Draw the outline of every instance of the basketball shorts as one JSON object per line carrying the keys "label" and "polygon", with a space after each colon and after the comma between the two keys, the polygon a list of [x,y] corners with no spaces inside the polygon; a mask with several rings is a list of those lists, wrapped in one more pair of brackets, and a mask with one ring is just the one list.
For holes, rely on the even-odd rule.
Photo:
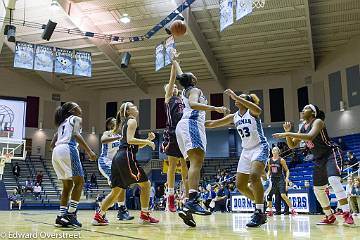
{"label": "basketball shorts", "polygon": [[272,178],[271,180],[272,184],[271,189],[268,194],[267,196],[267,200],[269,201],[271,200],[273,195],[277,193],[277,192],[281,194],[286,194],[286,186],[285,179],[283,178]]}
{"label": "basketball shorts", "polygon": [[190,150],[199,148],[206,152],[206,146],[207,142],[205,128],[205,124],[198,121],[190,119],[181,119],[177,125],[176,130],[176,136],[180,151],[184,157],[184,159],[188,159],[188,151]]}
{"label": "basketball shorts", "polygon": [[338,159],[341,157],[341,153],[336,149],[333,149],[333,150],[324,156],[318,158],[314,158],[313,163],[314,161],[313,172],[313,182],[314,186],[323,186],[327,184],[328,184],[328,177],[333,176],[341,176],[341,171],[337,163]]}
{"label": "basketball shorts", "polygon": [[125,189],[132,184],[136,183],[140,183],[148,181],[148,177],[143,169],[136,160],[136,156],[132,152],[127,149],[120,149],[116,154],[112,162],[111,171],[111,188],[118,187]]}
{"label": "basketball shorts", "polygon": [[163,152],[168,156],[170,156],[178,158],[183,158],[183,156],[179,148],[179,147],[176,136],[175,131],[173,131],[167,130],[164,134],[164,142],[163,142],[161,147]]}
{"label": "basketball shorts", "polygon": [[76,146],[71,145],[67,144],[60,144],[53,149],[52,157],[52,161],[53,167],[59,180],[71,180],[71,178],[75,176],[79,176],[83,177],[85,175],[84,174],[81,162],[79,156],[79,152]]}
{"label": "basketball shorts", "polygon": [[111,159],[104,157],[100,157],[98,160],[98,168],[101,174],[108,180],[108,184],[111,185],[111,169],[112,159]]}
{"label": "basketball shorts", "polygon": [[240,173],[246,174],[250,174],[251,167],[251,163],[254,161],[258,161],[264,163],[264,166],[266,166],[269,156],[270,152],[269,147],[267,143],[263,143],[249,149],[243,149],[238,163],[237,172]]}

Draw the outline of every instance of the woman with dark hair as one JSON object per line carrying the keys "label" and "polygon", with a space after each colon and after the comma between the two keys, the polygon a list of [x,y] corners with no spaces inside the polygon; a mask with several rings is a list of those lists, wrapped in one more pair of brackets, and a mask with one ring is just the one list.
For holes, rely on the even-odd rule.
{"label": "woman with dark hair", "polygon": [[140,139],[139,136],[136,118],[138,116],[139,112],[136,106],[130,102],[124,102],[117,113],[115,126],[113,132],[122,135],[119,148],[112,161],[111,172],[111,191],[106,198],[102,201],[101,208],[97,210],[92,221],[92,224],[98,226],[108,225],[109,223],[105,216],[106,212],[119,198],[120,192],[124,189],[135,183],[138,184],[141,190],[140,195],[141,209],[140,220],[145,223],[158,223],[158,220],[150,216],[149,208],[150,190],[151,185],[145,172],[136,159],[136,154],[139,148],[150,146],[154,151],[155,145],[152,140],[155,138],[155,134],[150,132],[147,139]]}
{"label": "woman with dark hair", "polygon": [[[77,208],[81,195],[84,183],[84,173],[79,156],[78,145],[87,152],[91,160],[95,161],[97,157],[93,151],[90,148],[81,135],[81,130],[82,118],[81,120],[82,111],[78,104],[71,102],[67,102],[56,109],[55,116],[55,123],[58,129],[51,142],[51,148],[53,148],[52,161],[53,166],[59,180],[62,180],[63,188],[60,205],[60,212],[56,220],[55,225],[61,227],[66,227],[70,226],[75,227],[80,227],[83,225],[78,222],[76,215]],[[68,204],[70,194],[70,204]]]}
{"label": "woman with dark hair", "polygon": [[264,134],[260,117],[262,110],[259,106],[260,99],[254,94],[242,94],[238,97],[231,89],[227,89],[224,93],[232,98],[239,109],[236,113],[230,114],[221,119],[216,120],[206,121],[205,127],[210,128],[214,128],[228,125],[229,124],[234,123],[237,130],[241,138],[242,144],[242,150],[237,169],[236,180],[236,185],[239,191],[244,195],[255,202],[255,208],[251,220],[247,223],[246,227],[257,227],[266,223],[267,219],[264,207],[264,190],[261,179],[267,162],[269,157],[269,146],[266,138]]}
{"label": "woman with dark hair", "polygon": [[197,226],[192,216],[192,213],[200,215],[209,215],[212,213],[205,210],[200,204],[199,199],[200,195],[197,190],[199,185],[201,170],[205,155],[206,149],[205,116],[207,111],[215,111],[220,113],[224,113],[228,112],[228,109],[224,107],[216,107],[207,104],[207,100],[201,90],[196,87],[197,79],[192,73],[183,73],[178,63],[176,64],[177,72],[177,80],[184,89],[182,93],[182,98],[184,105],[183,114],[181,119],[176,126],[176,136],[179,147],[184,158],[185,159],[190,161],[190,167],[188,172],[189,194],[189,200],[184,205],[183,209],[179,212],[179,216],[183,219],[184,223],[192,227]]}
{"label": "woman with dark hair", "polygon": [[306,145],[314,156],[313,180],[315,196],[322,207],[325,214],[325,216],[317,225],[327,225],[335,223],[336,219],[335,214],[331,211],[330,202],[325,191],[328,188],[328,182],[333,189],[340,206],[343,211],[344,225],[347,226],[354,226],[354,221],[350,211],[346,193],[342,185],[340,176],[341,172],[337,164],[337,155],[341,155],[338,146],[332,143],[327,133],[326,127],[324,122],[325,118],[325,114],[317,106],[310,104],[303,107],[303,115],[304,123],[298,133],[290,132],[292,127],[291,122],[285,122],[283,126],[285,133],[277,133],[273,134],[273,138],[285,138],[290,149],[294,149],[301,141],[305,141]]}
{"label": "woman with dark hair", "polygon": [[[114,129],[116,124],[116,119],[111,117],[106,120],[106,130],[103,134],[101,138],[102,148],[100,156],[98,160],[98,167],[101,174],[108,180],[108,184],[111,185],[111,169],[112,161],[120,145],[120,139],[122,138],[121,134],[114,133]],[[119,194],[118,203],[119,210],[118,211],[117,218],[120,220],[131,220],[135,218],[130,215],[126,207],[125,200],[125,189],[121,189]]]}

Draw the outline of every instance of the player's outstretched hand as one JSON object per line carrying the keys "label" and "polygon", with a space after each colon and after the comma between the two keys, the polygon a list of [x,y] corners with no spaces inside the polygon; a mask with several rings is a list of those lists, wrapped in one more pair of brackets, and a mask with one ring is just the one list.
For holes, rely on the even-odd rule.
{"label": "player's outstretched hand", "polygon": [[155,139],[156,135],[152,132],[149,132],[148,134],[148,138],[147,139],[151,141]]}
{"label": "player's outstretched hand", "polygon": [[285,122],[283,125],[284,130],[287,132],[291,131],[292,125],[290,122]]}
{"label": "player's outstretched hand", "polygon": [[96,161],[97,159],[97,155],[92,151],[91,150],[88,154],[91,161]]}
{"label": "player's outstretched hand", "polygon": [[153,149],[151,150],[155,150],[155,143],[151,141],[149,141],[148,146],[149,146]]}
{"label": "player's outstretched hand", "polygon": [[173,61],[177,60],[178,56],[179,58],[180,52],[179,54],[175,48],[174,48],[172,49],[171,49],[170,53],[170,57],[171,61]]}
{"label": "player's outstretched hand", "polygon": [[286,138],[286,133],[276,133],[272,135],[273,137],[274,138],[279,139]]}
{"label": "player's outstretched hand", "polygon": [[227,114],[231,111],[225,107],[217,107],[216,106],[215,111],[219,113]]}
{"label": "player's outstretched hand", "polygon": [[224,94],[229,96],[230,97],[234,100],[237,100],[235,98],[237,95],[233,92],[234,91],[230,89],[226,89],[224,92]]}

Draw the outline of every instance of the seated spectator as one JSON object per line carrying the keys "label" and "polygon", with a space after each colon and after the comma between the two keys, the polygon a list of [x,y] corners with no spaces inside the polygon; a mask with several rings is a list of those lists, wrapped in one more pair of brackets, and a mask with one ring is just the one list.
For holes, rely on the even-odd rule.
{"label": "seated spectator", "polygon": [[288,189],[300,189],[300,187],[296,185],[291,181],[289,181],[288,186],[289,184]]}
{"label": "seated spectator", "polygon": [[41,171],[39,172],[38,173],[36,177],[36,182],[40,184],[38,185],[41,185],[43,180],[43,172]]}
{"label": "seated spectator", "polygon": [[28,176],[26,181],[25,182],[25,187],[24,191],[26,192],[30,191],[28,192],[33,192],[33,182],[30,177],[31,176]]}
{"label": "seated spectator", "polygon": [[90,181],[93,189],[94,188],[98,188],[97,179],[96,175],[95,174],[94,172],[91,176],[91,180]]}
{"label": "seated spectator", "polygon": [[89,191],[91,190],[92,186],[90,180],[87,180],[86,184],[85,182],[84,192],[85,197],[86,195],[86,199],[90,198],[89,197],[89,193],[90,195]]}
{"label": "seated spectator", "polygon": [[19,182],[20,172],[20,168],[17,162],[13,168],[13,174],[17,183]]}
{"label": "seated spectator", "polygon": [[105,193],[104,190],[102,194],[97,194],[95,204],[95,210],[100,209],[101,205],[101,202],[105,199],[106,195],[105,197]]}
{"label": "seated spectator", "polygon": [[[349,165],[354,167],[352,167],[352,172],[357,172],[359,168],[359,164],[357,164],[358,162],[357,158],[355,157],[351,151],[350,150],[347,154],[349,162]],[[356,164],[358,165],[355,165]],[[356,166],[353,166],[354,165]]]}
{"label": "seated spectator", "polygon": [[13,208],[13,204],[18,205],[19,209],[20,210],[21,210],[22,200],[21,196],[18,192],[18,189],[15,188],[13,191],[13,193],[9,196],[10,204],[10,210],[14,209]]}
{"label": "seated spectator", "polygon": [[347,184],[345,190],[348,200],[350,207],[351,212],[355,213],[356,211],[356,204],[353,203],[351,198],[352,194],[353,182],[353,180],[351,176],[347,178]]}
{"label": "seated spectator", "polygon": [[212,186],[209,184],[208,184],[206,189],[207,191],[205,195],[206,199],[204,203],[204,206],[208,209],[210,209],[210,211],[214,211],[213,210],[215,206],[214,202],[212,203],[213,199],[214,201],[216,197],[216,192],[214,190],[213,186]]}
{"label": "seated spectator", "polygon": [[34,197],[37,199],[42,197],[40,196],[42,191],[42,188],[38,182],[37,182],[33,189]]}
{"label": "seated spectator", "polygon": [[351,193],[350,199],[353,206],[355,206],[356,203],[357,205],[357,209],[353,209],[355,210],[354,213],[358,214],[360,211],[360,177],[356,177],[354,180],[354,182]]}
{"label": "seated spectator", "polygon": [[220,184],[220,185],[216,193],[216,197],[212,200],[215,202],[215,206],[214,211],[217,211],[226,212],[226,203],[228,194],[226,189],[225,189],[223,184]]}

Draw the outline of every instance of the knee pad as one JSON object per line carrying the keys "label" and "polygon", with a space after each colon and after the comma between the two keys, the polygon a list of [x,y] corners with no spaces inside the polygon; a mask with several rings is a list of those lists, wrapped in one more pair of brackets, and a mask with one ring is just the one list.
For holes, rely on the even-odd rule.
{"label": "knee pad", "polygon": [[330,176],[328,179],[329,182],[331,187],[332,187],[336,196],[337,200],[345,199],[347,198],[346,193],[341,183],[341,178],[337,176]]}
{"label": "knee pad", "polygon": [[329,186],[325,185],[322,185],[324,186],[314,186],[314,192],[317,199],[320,204],[324,209],[324,207],[328,207],[330,206],[330,202],[325,190]]}

